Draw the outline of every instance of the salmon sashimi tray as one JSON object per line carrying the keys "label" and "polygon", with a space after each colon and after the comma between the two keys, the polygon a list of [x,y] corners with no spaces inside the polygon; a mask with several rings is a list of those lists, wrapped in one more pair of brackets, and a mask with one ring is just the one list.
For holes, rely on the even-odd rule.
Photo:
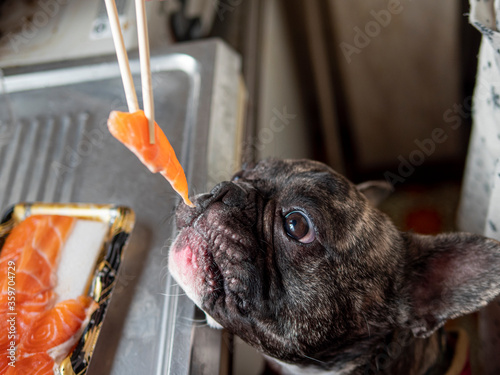
{"label": "salmon sashimi tray", "polygon": [[0,224],[0,374],[66,374],[86,374],[111,296],[125,248],[135,222],[135,214],[128,208],[108,205],[21,203],[14,206],[5,213]]}

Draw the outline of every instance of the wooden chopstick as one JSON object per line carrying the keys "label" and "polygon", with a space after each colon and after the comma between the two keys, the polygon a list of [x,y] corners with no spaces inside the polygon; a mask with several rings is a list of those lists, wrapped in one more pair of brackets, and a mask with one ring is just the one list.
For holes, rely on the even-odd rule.
{"label": "wooden chopstick", "polygon": [[[150,144],[155,144],[155,138],[154,105],[150,62],[149,41],[144,0],[136,0],[136,6],[138,37],[139,53],[144,112],[148,122],[149,138]],[[127,53],[122,34],[115,0],[105,0],[105,3],[112,33],[113,40],[116,52],[129,112],[135,112],[140,109],[131,72]]]}
{"label": "wooden chopstick", "polygon": [[145,0],[135,0],[137,22],[138,40],[141,76],[141,81],[143,100],[144,111],[149,124],[149,132],[150,144],[155,144],[155,130],[154,107],[152,82],[150,64],[150,57],[149,42],[145,4]]}
{"label": "wooden chopstick", "polygon": [[130,69],[128,57],[122,34],[115,0],[105,0],[106,7],[110,24],[114,44],[116,52],[122,80],[124,87],[129,112],[135,112],[139,110],[139,106],[131,72]]}

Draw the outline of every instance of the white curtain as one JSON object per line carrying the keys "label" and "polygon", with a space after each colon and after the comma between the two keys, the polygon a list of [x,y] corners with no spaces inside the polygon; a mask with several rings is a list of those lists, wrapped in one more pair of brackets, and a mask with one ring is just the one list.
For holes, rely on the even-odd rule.
{"label": "white curtain", "polygon": [[[462,195],[458,215],[458,225],[461,230],[482,234],[500,241],[500,31],[500,0],[470,0],[470,22],[483,34],[479,57],[476,84],[473,100],[473,128],[470,142]],[[479,326],[480,346],[479,350],[480,360],[485,374],[500,375],[500,300],[499,298],[479,313]]]}

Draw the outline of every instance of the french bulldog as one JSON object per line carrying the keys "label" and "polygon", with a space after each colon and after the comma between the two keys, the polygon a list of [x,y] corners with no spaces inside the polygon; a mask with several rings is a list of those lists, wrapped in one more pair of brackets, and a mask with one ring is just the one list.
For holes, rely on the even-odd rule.
{"label": "french bulldog", "polygon": [[176,212],[178,234],[169,252],[169,271],[187,294],[206,314],[210,326],[226,328],[271,359],[274,370],[286,374],[444,374],[448,364],[442,327],[447,320],[478,310],[500,293],[500,243],[474,234],[456,233],[427,236],[399,231],[387,216],[373,206],[366,196],[370,196],[370,184],[358,187],[322,163],[305,160],[287,160],[267,159],[237,173],[232,180],[218,185],[209,193],[193,197],[194,209],[181,203]]}

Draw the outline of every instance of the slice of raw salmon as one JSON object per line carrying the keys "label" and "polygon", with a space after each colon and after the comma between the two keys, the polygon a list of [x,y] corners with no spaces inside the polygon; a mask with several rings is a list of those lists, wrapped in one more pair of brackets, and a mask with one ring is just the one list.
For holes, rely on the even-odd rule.
{"label": "slice of raw salmon", "polygon": [[10,359],[8,358],[7,349],[7,348],[0,347],[0,348],[4,354],[3,353],[1,357],[0,355],[0,374],[5,374],[8,370],[10,366],[9,365]]}
{"label": "slice of raw salmon", "polygon": [[[76,220],[75,218],[63,216],[52,216],[40,216],[34,232],[30,226],[23,232],[18,232],[15,234],[24,236],[30,240],[26,241],[16,264],[15,278],[16,294],[16,304],[21,304],[29,300],[34,299],[37,295],[53,288],[56,282],[56,270],[60,252]],[[2,295],[7,291],[6,284],[4,281],[2,289]],[[19,226],[23,226],[24,220]]]}
{"label": "slice of raw salmon", "polygon": [[[0,360],[0,373],[13,374],[54,374],[54,366],[62,360],[73,348],[90,316],[98,306],[89,296],[81,296],[74,300],[64,301],[54,306],[55,294],[53,290],[56,280],[56,272],[61,250],[77,219],[71,217],[43,215],[44,216],[30,216],[14,228],[6,240],[0,254],[0,350],[6,353],[11,341],[8,337],[10,327],[7,319],[11,316],[12,312],[9,307],[9,287],[14,279],[15,291],[15,326],[14,343],[16,347],[16,356],[15,367],[10,367],[6,356]],[[8,268],[13,262],[16,270],[10,274]]]}
{"label": "slice of raw salmon", "polygon": [[193,206],[188,197],[188,186],[184,171],[177,158],[173,149],[166,136],[155,121],[155,144],[150,144],[149,137],[148,120],[142,110],[132,113],[113,111],[110,115],[108,121],[108,128],[112,135],[121,142],[140,159],[141,162],[153,173],[159,173],[166,178],[173,188],[183,199],[187,205]]}
{"label": "slice of raw salmon", "polygon": [[20,343],[18,348],[20,357],[23,358],[32,353],[48,352],[56,361],[61,360],[72,348],[81,333],[81,329],[97,306],[94,300],[87,296],[81,296],[76,299],[72,299],[60,302],[52,308],[41,314],[31,326],[30,330],[21,336]]}
{"label": "slice of raw salmon", "polygon": [[17,343],[19,335],[16,331],[11,331],[11,329],[16,329],[15,325],[12,327],[9,320],[11,316],[7,314],[7,309],[2,307],[2,309],[0,312],[0,358],[7,356],[7,349],[10,345],[11,342]]}
{"label": "slice of raw salmon", "polygon": [[48,290],[37,295],[33,298],[24,302],[16,306],[16,327],[19,335],[23,335],[31,329],[31,327],[41,314],[53,307],[56,299],[56,294],[52,290]]}
{"label": "slice of raw salmon", "polygon": [[7,372],[6,370],[5,375],[54,375],[54,360],[46,353],[38,353],[31,355],[27,356],[20,359],[15,362],[15,367],[9,366]]}
{"label": "slice of raw salmon", "polygon": [[[53,306],[55,299],[55,293],[52,291],[47,291],[38,295],[34,299],[19,305],[17,305],[13,311],[9,311],[7,304],[1,305],[0,314],[0,352],[4,354],[12,341],[16,346],[19,342],[19,338],[28,332],[33,324],[41,314]],[[9,324],[12,318],[14,321],[14,325]],[[14,311],[15,314],[10,314]],[[13,327],[15,331],[12,330]],[[1,369],[0,374],[2,374]]]}
{"label": "slice of raw salmon", "polygon": [[40,216],[30,216],[17,225],[7,237],[0,253],[0,306],[8,307],[9,296],[15,299],[14,304],[18,302],[17,297],[12,293],[18,293],[19,289],[17,282],[17,275],[20,258],[25,248],[30,248],[34,238],[37,228],[43,220]]}
{"label": "slice of raw salmon", "polygon": [[[18,225],[14,227],[9,235],[8,235],[0,253],[0,269],[7,271],[8,267],[8,262],[12,261],[16,263],[22,251],[28,242],[32,241],[32,239],[39,221],[41,220],[39,216],[29,216]],[[0,280],[4,280],[8,277],[8,272],[2,272],[0,275]]]}

